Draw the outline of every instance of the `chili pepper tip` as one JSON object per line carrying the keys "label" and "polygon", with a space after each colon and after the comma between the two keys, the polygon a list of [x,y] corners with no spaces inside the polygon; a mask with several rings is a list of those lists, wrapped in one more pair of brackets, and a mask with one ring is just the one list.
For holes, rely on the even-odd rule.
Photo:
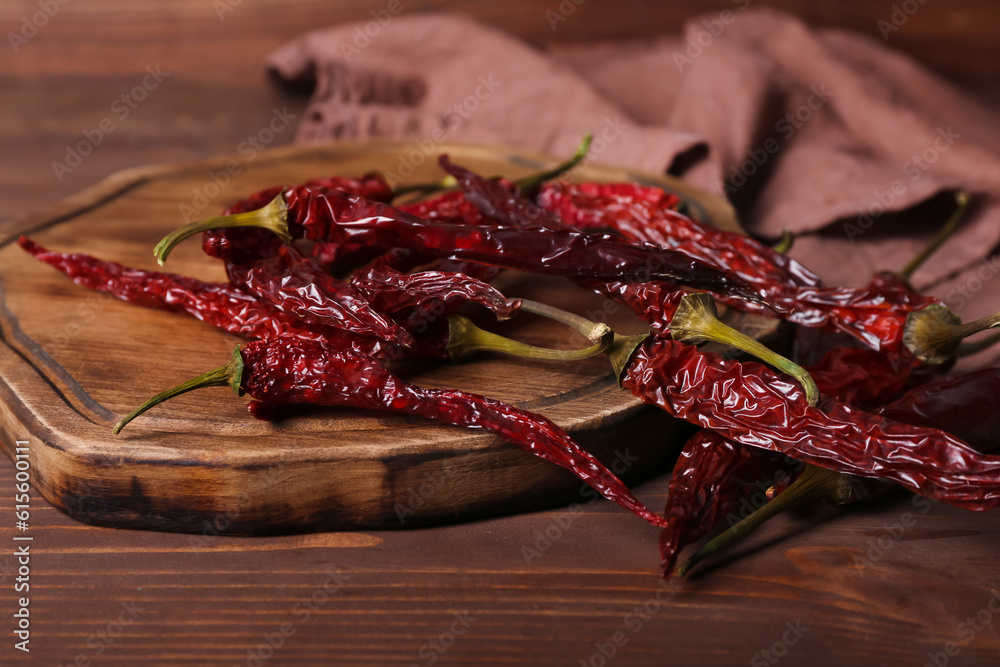
{"label": "chili pepper tip", "polygon": [[255,227],[269,229],[287,242],[292,241],[287,224],[287,207],[282,195],[278,194],[271,202],[259,209],[231,215],[213,217],[191,223],[175,230],[163,238],[153,250],[159,265],[163,266],[167,257],[174,247],[187,238],[198,233],[218,228]]}
{"label": "chili pepper tip", "polygon": [[149,409],[171,398],[195,389],[214,386],[230,386],[237,395],[242,395],[242,379],[244,368],[244,364],[239,345],[234,350],[230,361],[225,365],[184,382],[149,399],[116,423],[112,430],[113,435],[118,435],[123,428],[131,421]]}
{"label": "chili pepper tip", "polygon": [[759,508],[747,517],[707,543],[677,568],[677,576],[685,576],[691,568],[706,558],[735,542],[781,512],[817,500],[824,500],[836,504],[848,503],[852,497],[851,476],[811,465],[808,465],[799,478],[779,494]]}

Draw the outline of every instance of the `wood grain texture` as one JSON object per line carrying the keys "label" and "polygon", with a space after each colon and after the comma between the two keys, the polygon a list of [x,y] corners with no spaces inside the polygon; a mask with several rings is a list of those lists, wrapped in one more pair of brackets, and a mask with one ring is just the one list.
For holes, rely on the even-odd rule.
{"label": "wood grain texture", "polygon": [[[32,514],[32,654],[25,657],[5,642],[0,648],[3,665],[63,665],[82,664],[229,667],[255,665],[254,657],[270,656],[265,665],[430,665],[548,665],[700,665],[724,667],[747,664],[774,649],[786,665],[923,665],[950,642],[963,641],[948,664],[966,667],[996,665],[1000,649],[1000,617],[988,610],[1000,582],[993,560],[1000,543],[993,519],[937,504],[923,512],[903,493],[860,511],[778,518],[763,528],[713,570],[671,588],[656,576],[656,531],[606,502],[582,502],[574,507],[432,529],[244,538],[101,529],[81,525],[50,507],[35,507]],[[18,567],[10,549],[0,552],[0,604],[5,612],[14,609],[12,584]],[[638,487],[639,496],[654,507],[665,501],[666,478]],[[15,535],[12,504],[0,503],[0,545]],[[0,458],[0,498],[11,499],[14,468]],[[982,613],[993,619],[974,628],[967,620]],[[601,649],[616,656],[602,664]],[[908,512],[914,520],[898,530]],[[790,623],[802,636],[787,635]],[[780,647],[786,635],[796,643]]]}
{"label": "wood grain texture", "polygon": [[[26,430],[39,444],[34,454],[33,483],[49,501],[84,522],[194,532],[220,515],[227,517],[227,534],[267,534],[299,530],[414,525],[518,511],[561,503],[580,486],[572,475],[490,435],[413,418],[361,410],[326,409],[274,423],[253,420],[228,390],[205,390],[175,398],[144,415],[115,438],[109,428],[141,400],[224,363],[239,340],[187,316],[137,307],[84,289],[22,251],[11,238],[0,250],[0,330],[5,353],[0,359],[0,382],[5,399],[0,421],[9,439]],[[390,173],[414,146],[406,140],[281,149],[254,155],[127,171],[23,223],[18,229],[51,250],[85,253],[139,268],[156,269],[150,248],[188,217],[206,217],[262,188],[334,174],[359,175],[375,170]],[[599,457],[612,464],[622,437],[632,442],[634,456],[625,478],[658,471],[668,456],[665,436],[677,428],[663,413],[647,407],[616,385],[609,365],[602,357],[567,365],[482,357],[460,365],[405,363],[400,372],[415,385],[457,388],[489,396],[548,416]],[[574,171],[575,179],[655,182],[682,195],[698,217],[737,229],[730,206],[670,178],[587,164]],[[519,177],[551,167],[558,160],[509,149],[442,144],[437,149],[478,172]],[[510,298],[530,298],[582,313],[603,312],[604,301],[566,282],[508,275],[498,284]],[[503,330],[510,337],[549,347],[584,347],[588,342],[564,326],[523,315]],[[220,263],[204,256],[196,239],[172,254],[168,270],[209,280],[226,280]],[[433,158],[426,157],[407,182],[432,182],[441,176]],[[617,319],[634,330],[637,323],[622,311]],[[190,199],[190,192],[205,192],[203,200]]]}
{"label": "wood grain texture", "polygon": [[[468,611],[478,619],[434,664],[564,665],[602,664],[598,650],[622,631],[628,641],[607,665],[745,665],[773,646],[796,620],[810,630],[775,665],[925,665],[954,641],[959,652],[948,665],[996,665],[1000,651],[997,618],[959,637],[959,626],[983,611],[1000,584],[996,558],[1000,545],[1000,513],[972,514],[936,504],[922,514],[905,495],[813,525],[813,517],[785,517],[766,526],[740,550],[657,608],[656,532],[606,502],[423,530],[239,538],[216,535],[226,518],[202,527],[203,535],[108,529],[80,524],[35,495],[32,499],[32,654],[12,649],[8,614],[15,610],[14,467],[4,455],[0,459],[0,612],[5,620],[0,665],[249,665],[267,650],[265,635],[282,643],[264,665],[427,665],[436,654],[428,644],[448,631],[456,612]],[[300,114],[306,98],[269,86],[259,66],[265,53],[304,30],[368,16],[385,1],[247,0],[219,22],[209,0],[150,0],[135,4],[109,0],[72,0],[19,55],[0,47],[0,234],[23,218],[122,169],[142,164],[189,161],[229,153],[267,121],[275,105]],[[415,0],[412,10],[462,10],[540,44],[668,34],[696,14],[731,7],[729,0],[588,0],[553,33],[543,17],[556,1]],[[1000,6],[987,0],[928,1],[889,42],[994,102],[1000,101],[1000,42],[995,38]],[[109,112],[111,101],[133,86],[145,67],[158,63],[177,74],[124,121],[80,167],[57,181],[50,164]],[[779,6],[817,25],[849,27],[879,40],[876,21],[891,12],[893,2],[754,0],[753,6]],[[327,582],[327,568],[351,574],[344,588],[306,616],[292,610]],[[36,0],[0,2],[0,33],[19,29],[23,16],[38,10]],[[666,475],[637,489],[651,507],[663,506]],[[124,606],[134,602],[144,611],[126,627],[117,624]],[[521,549],[543,546],[546,531],[558,539],[528,563]],[[272,147],[291,142],[291,129],[277,136]],[[898,531],[906,512],[916,518],[913,527]]]}

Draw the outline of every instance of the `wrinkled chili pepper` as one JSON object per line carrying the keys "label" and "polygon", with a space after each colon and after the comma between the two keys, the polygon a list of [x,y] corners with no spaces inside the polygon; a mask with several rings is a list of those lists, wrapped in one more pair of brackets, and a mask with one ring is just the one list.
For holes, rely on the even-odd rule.
{"label": "wrinkled chili pepper", "polygon": [[454,313],[457,307],[467,303],[477,303],[493,311],[498,319],[509,319],[516,311],[520,302],[509,300],[492,286],[461,273],[437,271],[424,271],[413,273],[402,273],[385,262],[373,262],[351,276],[351,287],[363,294],[378,311],[405,322],[417,317],[425,318],[446,316]]}
{"label": "wrinkled chili pepper", "polygon": [[[145,271],[98,259],[88,255],[49,252],[24,236],[18,242],[26,251],[65,274],[78,284],[143,306],[176,312],[184,312],[231,333],[249,338],[289,336],[328,341],[347,351],[383,359],[416,358],[450,358],[457,361],[477,352],[491,352],[520,357],[553,361],[573,361],[601,354],[611,333],[605,325],[597,325],[585,334],[594,344],[587,348],[572,350],[558,350],[531,346],[482,330],[462,316],[432,316],[428,321],[412,317],[415,343],[407,348],[372,337],[357,334],[338,328],[308,323],[277,309],[269,303],[225,283],[206,283],[196,279],[167,273]],[[501,312],[506,314],[520,302],[506,302]],[[463,291],[459,288],[447,296],[451,299]],[[409,314],[419,314],[418,308]]]}
{"label": "wrinkled chili pepper", "polygon": [[752,284],[786,283],[808,286],[821,286],[820,278],[794,260],[742,234],[721,230],[693,220],[675,210],[680,198],[657,187],[628,183],[587,183],[577,184],[554,182],[543,185],[538,196],[539,206],[555,214],[566,224],[574,228],[610,228],[633,240],[642,241],[680,250],[718,267],[726,267]]}
{"label": "wrinkled chili pepper", "polygon": [[451,257],[526,271],[572,277],[599,277],[613,280],[642,276],[644,280],[664,278],[697,288],[759,300],[759,296],[736,277],[675,252],[651,245],[628,242],[609,235],[559,230],[524,229],[505,226],[471,226],[425,221],[387,206],[334,190],[295,188],[285,191],[263,210],[249,213],[250,218],[215,218],[192,224],[171,234],[158,245],[156,254],[161,263],[173,246],[185,237],[212,228],[246,224],[265,226],[283,236],[338,243],[363,243],[384,248],[405,247],[443,257]]}
{"label": "wrinkled chili pepper", "polygon": [[1000,447],[1000,410],[996,409],[1000,401],[1000,369],[990,368],[965,374],[939,379],[911,390],[895,401],[877,409],[876,413],[890,419],[907,424],[940,429],[962,440],[978,451],[989,451]]}
{"label": "wrinkled chili pepper", "polygon": [[[383,354],[388,347],[381,341],[370,337],[354,335],[340,329],[309,324],[225,283],[208,283],[188,277],[127,267],[115,262],[103,261],[88,255],[51,252],[22,235],[18,245],[38,259],[64,273],[79,285],[143,306],[175,312],[185,312],[220,329],[246,338],[262,338],[283,335],[292,335],[304,338],[336,341],[346,349],[373,355]],[[420,353],[429,356],[446,356],[447,339],[425,341]]]}
{"label": "wrinkled chili pepper", "polygon": [[645,402],[658,405],[669,413],[747,445],[778,451],[813,465],[852,475],[890,480],[925,496],[968,509],[985,510],[1000,505],[1000,458],[984,456],[956,438],[938,430],[901,424],[823,396],[818,406],[810,407],[801,388],[755,362],[738,363],[658,335],[639,345],[625,371],[622,384]]}
{"label": "wrinkled chili pepper", "polygon": [[[961,338],[1000,324],[1000,318],[985,318],[959,328],[959,320],[937,299],[914,292],[906,283],[905,276],[937,246],[932,246],[901,275],[879,274],[866,289],[824,287],[817,276],[781,253],[744,236],[697,223],[671,209],[673,199],[658,188],[627,184],[580,184],[550,183],[542,187],[538,203],[573,227],[609,227],[632,239],[677,248],[719,266],[726,266],[767,297],[771,306],[778,303],[789,321],[808,327],[822,328],[848,334],[875,350],[899,355],[908,350],[927,363],[940,363],[953,355]],[[968,194],[958,193],[958,206],[939,238],[945,238],[964,214],[969,203]],[[751,312],[762,312],[761,306],[721,294],[717,297],[731,307]]]}
{"label": "wrinkled chili pepper", "polygon": [[[1000,396],[1000,369],[987,369],[965,375],[941,379],[916,388],[894,402],[876,409],[875,414],[906,424],[944,430],[981,453],[997,448],[1000,432],[1000,412],[995,409],[996,401]],[[870,500],[887,492],[891,486],[872,479],[840,474],[810,466],[803,475],[785,491],[704,546],[679,569],[682,574],[708,556],[734,542],[777,514],[803,503],[821,499],[839,505]]]}
{"label": "wrinkled chili pepper", "polygon": [[229,280],[235,285],[271,303],[280,310],[290,313],[306,322],[340,328],[356,334],[375,337],[409,347],[414,343],[412,335],[391,319],[374,308],[365,294],[354,286],[331,276],[314,258],[303,254],[293,246],[283,245],[273,257],[246,263],[228,265]]}
{"label": "wrinkled chili pepper", "polygon": [[604,496],[655,525],[663,525],[663,520],[643,505],[616,476],[595,458],[580,448],[566,432],[546,418],[476,394],[449,389],[420,388],[404,382],[371,358],[343,351],[326,342],[292,337],[275,337],[251,342],[235,349],[230,363],[153,397],[117,423],[113,432],[118,433],[127,423],[150,408],[172,397],[191,390],[211,386],[230,386],[238,395],[247,394],[272,408],[277,405],[295,403],[362,408],[411,414],[453,425],[489,431],[533,454],[568,469]]}
{"label": "wrinkled chili pepper", "polygon": [[[672,573],[679,553],[686,545],[703,537],[726,516],[734,512],[763,479],[769,480],[771,497],[782,492],[792,479],[793,469],[803,466],[779,453],[731,441],[711,430],[703,429],[686,443],[670,480],[664,517],[671,524],[662,531],[660,539],[661,563],[665,577]],[[820,392],[841,401],[864,408],[882,406],[905,386],[911,366],[894,366],[894,360],[871,350],[848,348],[835,348],[828,351],[822,360],[808,369]]]}
{"label": "wrinkled chili pepper", "polygon": [[764,488],[772,493],[790,482],[795,468],[801,466],[779,453],[736,443],[709,429],[701,429],[686,442],[676,463],[668,485],[667,503],[663,515],[669,524],[661,531],[659,539],[662,571],[666,577],[673,571],[679,554],[686,545],[703,537],[717,525],[738,510],[754,491],[762,492],[761,479],[769,482]]}

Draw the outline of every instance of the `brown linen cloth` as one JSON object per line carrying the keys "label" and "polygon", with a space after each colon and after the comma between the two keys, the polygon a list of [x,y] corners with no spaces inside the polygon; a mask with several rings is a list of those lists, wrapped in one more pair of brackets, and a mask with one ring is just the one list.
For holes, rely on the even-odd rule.
{"label": "brown linen cloth", "polygon": [[948,216],[947,192],[962,188],[979,195],[978,204],[956,233],[913,278],[915,283],[942,298],[966,320],[1000,311],[1000,265],[989,260],[1000,239],[1000,115],[880,42],[839,30],[811,30],[793,17],[769,10],[741,10],[738,2],[732,10],[691,19],[682,35],[642,41],[562,46],[543,52],[486,25],[455,15],[419,14],[394,16],[384,26],[372,21],[338,26],[304,35],[271,55],[268,66],[284,80],[316,86],[296,141],[304,142],[375,137],[428,137],[519,146],[562,156],[570,154],[586,130],[598,137],[591,160],[673,174],[732,201],[749,231],[776,238],[785,228],[800,234],[791,254],[834,284],[863,285],[875,270],[899,270],[923,247]]}

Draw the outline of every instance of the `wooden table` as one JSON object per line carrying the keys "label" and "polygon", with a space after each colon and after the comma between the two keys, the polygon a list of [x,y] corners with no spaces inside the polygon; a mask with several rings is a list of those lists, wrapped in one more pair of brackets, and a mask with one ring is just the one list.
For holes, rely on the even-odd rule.
{"label": "wooden table", "polygon": [[[1000,542],[1000,513],[972,514],[899,495],[849,514],[823,509],[810,516],[776,519],[700,576],[672,587],[657,577],[657,532],[606,502],[435,529],[303,535],[255,539],[159,533],[98,528],[75,523],[34,494],[31,500],[31,653],[14,650],[17,564],[13,463],[0,459],[0,664],[99,665],[554,664],[574,665],[825,664],[1000,665],[1000,572],[995,564]],[[125,167],[227,154],[265,122],[276,104],[300,114],[306,100],[268,84],[259,65],[269,51],[305,29],[368,16],[381,2],[304,0],[288,11],[280,0],[227,1],[235,8],[220,21],[211,0],[150,1],[68,0],[16,54],[5,45],[0,58],[0,221],[0,227]],[[676,30],[688,15],[725,8],[730,3],[688,0],[669,3],[589,0],[553,35],[544,18],[545,2],[421,2],[419,9],[462,9],[538,43],[648,35]],[[925,4],[893,38],[893,43],[994,101],[1000,100],[1000,43],[996,39],[998,7],[987,0]],[[65,147],[106,116],[112,102],[157,63],[171,76],[78,166],[57,180],[51,163],[65,159]],[[844,25],[877,37],[877,20],[892,10],[889,3],[782,1],[761,3],[790,10],[818,25]],[[3,33],[21,30],[23,18],[41,10],[35,0],[15,0],[0,5]],[[664,504],[666,477],[662,474],[637,490],[654,507]],[[291,142],[291,128],[274,139],[275,146]]]}

